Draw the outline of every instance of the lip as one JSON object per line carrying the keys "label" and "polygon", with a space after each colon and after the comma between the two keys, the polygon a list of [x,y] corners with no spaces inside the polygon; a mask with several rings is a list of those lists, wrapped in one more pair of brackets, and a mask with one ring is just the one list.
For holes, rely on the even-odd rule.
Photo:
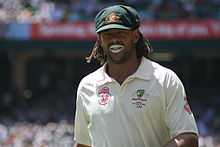
{"label": "lip", "polygon": [[115,45],[111,45],[109,48],[109,50],[113,53],[118,53],[124,50],[124,46],[119,44],[113,44]]}

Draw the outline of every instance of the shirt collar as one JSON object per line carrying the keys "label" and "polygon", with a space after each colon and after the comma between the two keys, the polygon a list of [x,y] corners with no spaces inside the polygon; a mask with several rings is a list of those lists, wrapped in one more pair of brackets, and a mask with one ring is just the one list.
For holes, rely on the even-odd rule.
{"label": "shirt collar", "polygon": [[[152,78],[153,70],[154,70],[152,64],[150,60],[144,57],[142,57],[141,62],[136,72],[129,77],[132,78],[137,78],[145,80],[150,80]],[[114,82],[114,78],[113,80],[106,72],[106,64],[105,64],[99,69],[100,71],[100,76],[96,75],[98,76],[97,79],[97,84],[98,86],[108,83]]]}
{"label": "shirt collar", "polygon": [[154,68],[153,69],[152,62],[150,60],[145,57],[142,57],[141,62],[136,72],[132,75],[131,76],[131,77],[138,78],[146,80],[150,80],[152,77],[153,72]]}
{"label": "shirt collar", "polygon": [[106,73],[106,62],[99,70],[100,76],[97,75],[97,84],[98,86],[108,83],[115,81]]}

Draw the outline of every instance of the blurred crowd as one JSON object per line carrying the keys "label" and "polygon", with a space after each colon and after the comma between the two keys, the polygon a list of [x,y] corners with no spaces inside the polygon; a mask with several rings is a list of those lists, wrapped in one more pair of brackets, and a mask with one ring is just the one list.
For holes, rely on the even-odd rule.
{"label": "blurred crowd", "polygon": [[[63,120],[64,121],[56,122],[49,122],[45,124],[37,123],[23,122],[19,122],[6,124],[0,123],[0,147],[73,147],[74,141],[73,124],[67,123],[67,121]],[[210,137],[212,136],[200,136],[199,139],[199,147],[220,147],[220,136]]]}
{"label": "blurred crowd", "polygon": [[116,2],[112,0],[63,0],[62,1],[56,0],[0,0],[0,22],[17,22],[21,23],[50,22],[72,22],[80,20],[93,20],[97,12],[101,9],[107,6],[115,4],[124,4],[129,5],[135,7],[138,11],[140,15],[141,19],[145,20],[166,19],[164,20],[183,19],[204,19],[209,18],[220,19],[220,0],[120,0]]}
{"label": "blurred crowd", "polygon": [[[73,147],[74,143],[74,139],[73,124],[67,122],[67,121],[63,120],[59,122],[49,122],[44,124],[40,123],[20,122],[6,124],[0,123],[0,147]],[[220,136],[210,137],[212,136],[200,136],[199,139],[199,147],[220,147]]]}
{"label": "blurred crowd", "polygon": [[21,122],[23,123],[6,124],[8,125],[2,124],[0,122],[0,147],[73,147],[74,142],[73,139],[73,125],[68,123],[65,121],[60,121],[59,123],[49,122],[45,124],[33,123]]}
{"label": "blurred crowd", "polygon": [[[85,71],[75,73],[74,69],[82,70],[81,65],[78,67],[73,68],[73,65],[77,66],[76,61],[59,61],[54,59],[46,61],[41,60],[28,64],[27,75],[30,75],[27,81],[31,81],[28,88],[20,94],[12,82],[11,75],[13,72],[11,67],[14,63],[13,56],[0,52],[0,117],[0,147],[71,147],[73,144],[73,123],[75,108],[75,96],[78,83],[80,79],[74,78],[84,75]],[[116,3],[111,0],[80,0],[82,1],[73,0],[0,0],[0,23],[28,23],[59,22],[92,21],[99,10],[105,7]],[[210,19],[208,18],[220,19],[220,0],[131,0],[118,0],[116,4],[126,4],[135,7],[138,11],[142,20],[154,20],[158,19],[163,20],[194,19]],[[209,105],[205,99],[203,105],[201,100],[198,104],[199,95],[194,103],[191,99],[192,109],[196,118],[200,133],[200,147],[213,147],[220,143],[219,136],[220,132],[219,97],[215,98],[216,101]],[[89,66],[84,69],[89,70]]]}

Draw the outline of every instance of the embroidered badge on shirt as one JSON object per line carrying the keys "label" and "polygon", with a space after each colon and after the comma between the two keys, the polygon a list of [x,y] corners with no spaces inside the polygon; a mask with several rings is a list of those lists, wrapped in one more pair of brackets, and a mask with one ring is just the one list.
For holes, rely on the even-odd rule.
{"label": "embroidered badge on shirt", "polygon": [[191,109],[187,100],[187,97],[184,97],[185,105],[184,104],[184,109],[189,115],[193,113],[192,112]]}
{"label": "embroidered badge on shirt", "polygon": [[145,93],[145,90],[143,89],[138,89],[136,92],[136,97],[132,98],[132,104],[136,105],[137,108],[143,108],[141,107],[145,106],[145,104],[147,100],[147,99],[143,97]]}
{"label": "embroidered badge on shirt", "polygon": [[109,90],[109,88],[107,87],[102,87],[102,88],[98,90],[99,101],[98,99],[98,101],[100,105],[104,105],[108,104],[108,103],[110,100],[111,96]]}

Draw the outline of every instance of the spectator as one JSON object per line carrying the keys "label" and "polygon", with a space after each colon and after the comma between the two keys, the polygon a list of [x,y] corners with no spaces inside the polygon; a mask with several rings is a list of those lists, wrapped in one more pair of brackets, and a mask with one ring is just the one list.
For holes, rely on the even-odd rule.
{"label": "spectator", "polygon": [[73,126],[65,121],[59,121],[61,122],[57,123],[50,122],[45,125],[41,124],[31,123],[16,123],[13,125],[6,126],[1,124],[0,127],[0,146],[8,146],[23,147],[34,146],[32,147],[46,146],[53,147],[57,146],[59,147],[63,146],[68,147],[72,147],[74,143],[73,140]]}
{"label": "spectator", "polygon": [[67,21],[71,22],[79,20],[91,20],[97,12],[102,8],[116,3],[119,4],[125,4],[130,5],[136,8],[139,12],[142,19],[150,20],[159,19],[164,19],[168,20],[173,19],[193,19],[200,18],[198,19],[209,18],[213,18],[220,19],[220,0],[157,0],[146,1],[136,0],[121,0],[116,2],[114,1],[107,1],[91,0],[87,1],[85,0],[81,1],[73,0],[62,1],[62,2],[55,0],[33,0],[29,1],[23,0],[6,0],[8,1],[0,0],[0,21],[11,22],[17,21],[22,23],[39,22],[60,22]]}

